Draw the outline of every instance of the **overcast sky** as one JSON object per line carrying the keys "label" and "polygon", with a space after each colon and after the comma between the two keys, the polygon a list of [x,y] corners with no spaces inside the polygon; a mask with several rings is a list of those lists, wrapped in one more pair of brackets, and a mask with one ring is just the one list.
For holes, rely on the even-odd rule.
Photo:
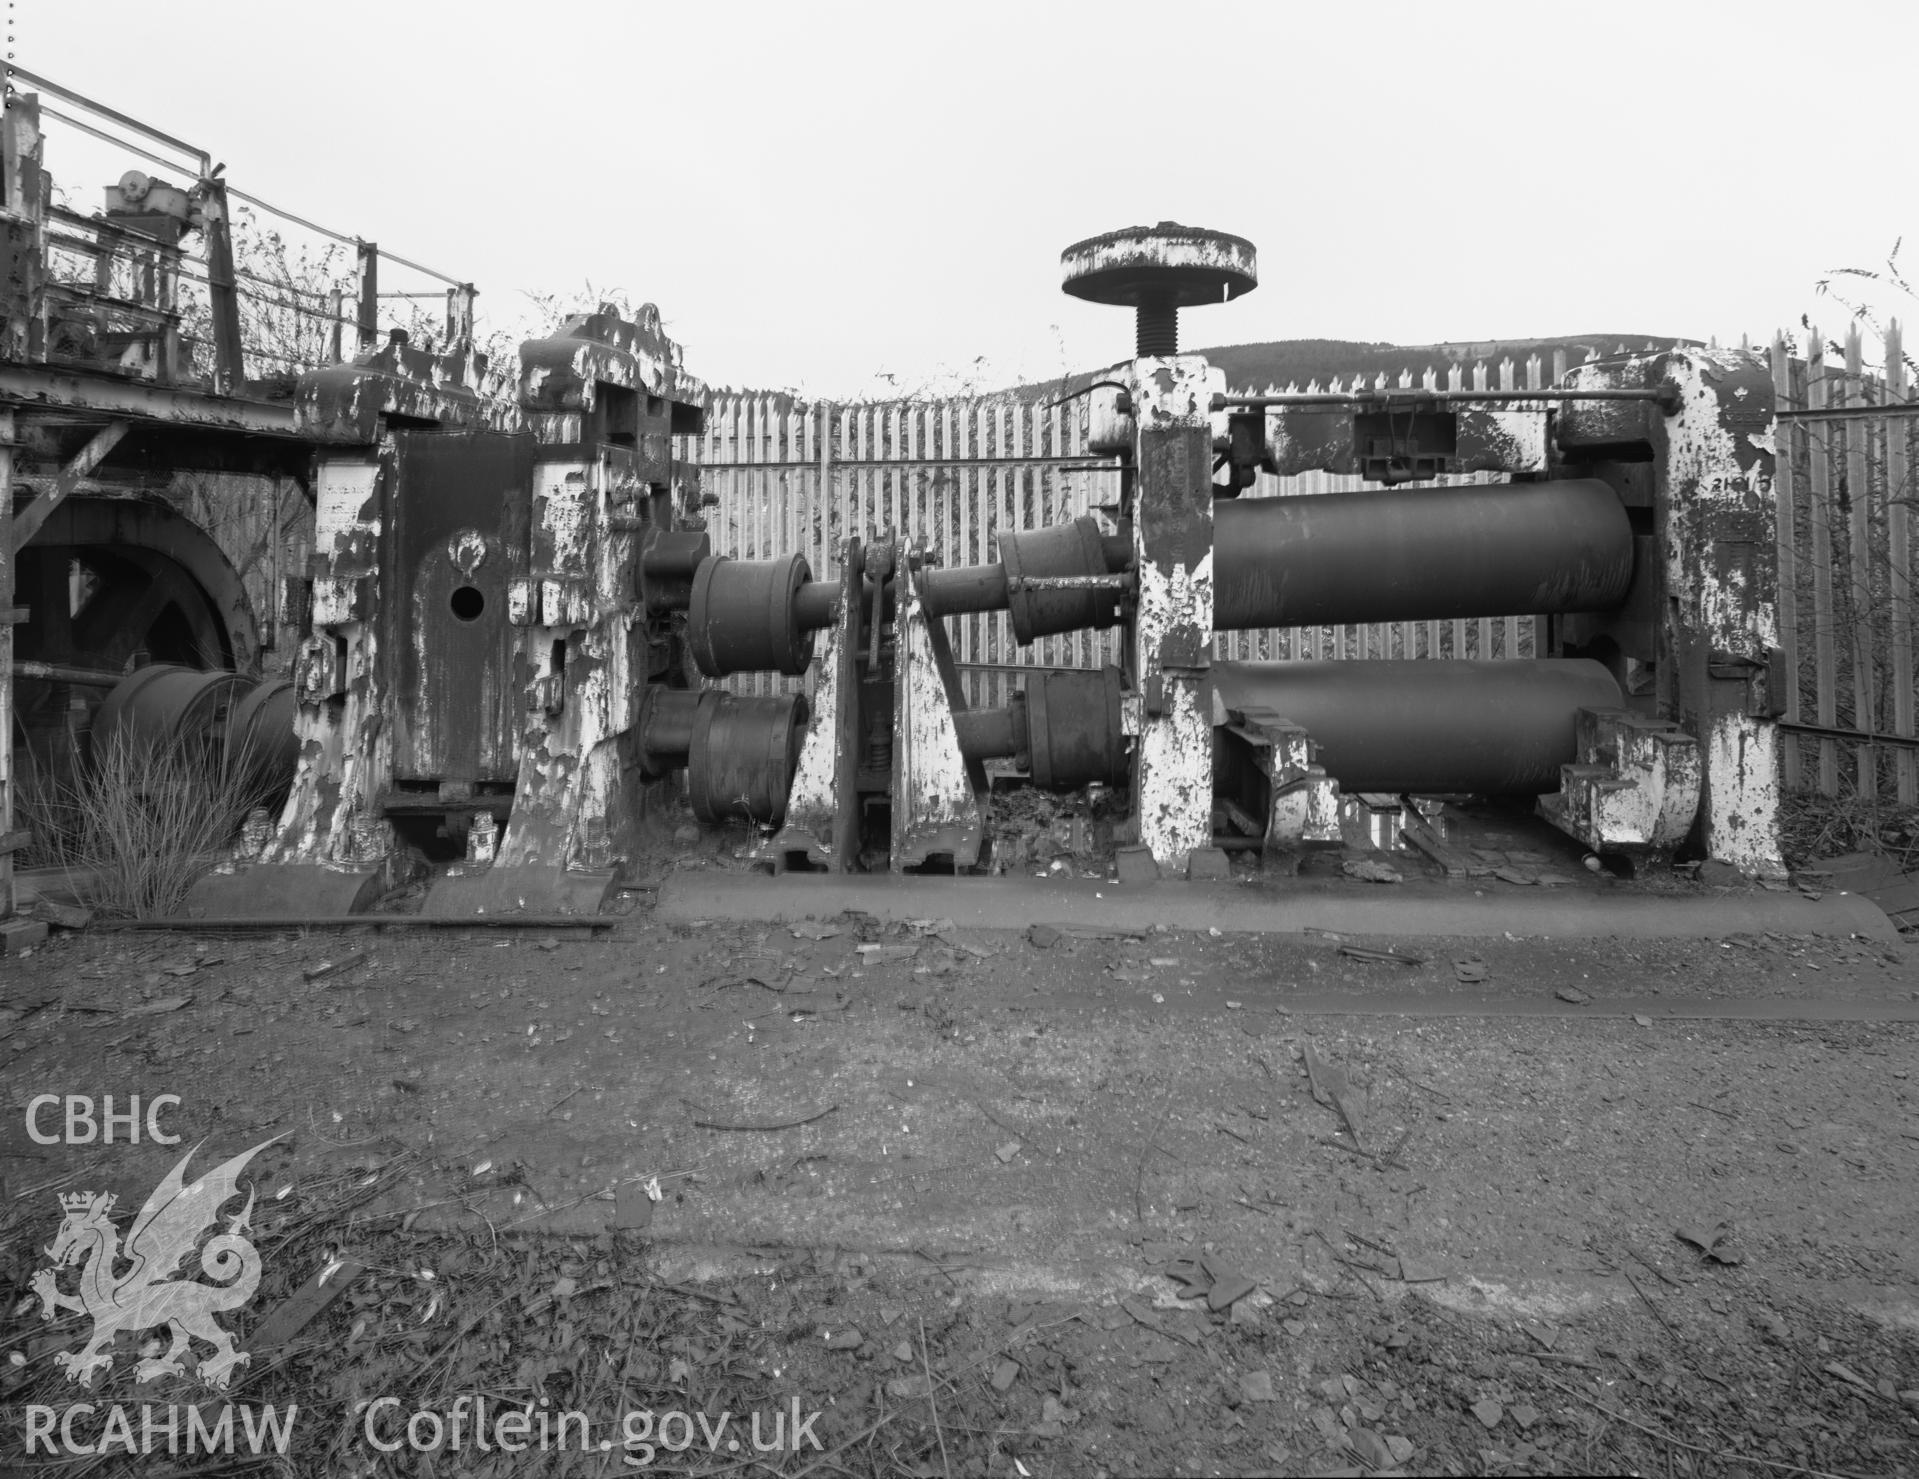
{"label": "overcast sky", "polygon": [[[1280,3],[885,4],[421,3],[264,4],[256,0],[14,0],[12,49],[19,63],[211,151],[240,189],[479,284],[482,319],[521,313],[520,288],[575,292],[589,281],[657,302],[691,369],[713,383],[852,394],[892,374],[903,389],[1046,378],[1130,354],[1129,315],[1062,297],[1058,254],[1077,238],[1164,218],[1238,233],[1258,246],[1261,287],[1247,299],[1184,316],[1187,346],[1310,336],[1409,343],[1614,331],[1755,340],[1810,310],[1829,328],[1845,315],[1812,288],[1829,267],[1880,263],[1901,233],[1919,237],[1919,2],[1833,3]],[[98,209],[106,164],[51,124],[48,166],[79,208]]]}

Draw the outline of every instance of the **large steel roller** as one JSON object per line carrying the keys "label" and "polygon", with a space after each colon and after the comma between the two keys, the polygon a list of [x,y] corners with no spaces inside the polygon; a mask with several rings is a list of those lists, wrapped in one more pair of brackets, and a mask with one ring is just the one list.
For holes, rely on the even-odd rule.
{"label": "large steel roller", "polygon": [[1345,792],[1513,794],[1540,794],[1558,789],[1560,767],[1576,760],[1575,723],[1578,709],[1617,709],[1623,705],[1619,687],[1604,665],[1589,660],[1473,661],[1423,660],[1339,660],[1314,662],[1216,663],[1212,670],[1218,698],[1228,710],[1263,709],[1302,728],[1318,746],[1317,761]]}
{"label": "large steel roller", "polygon": [[1615,491],[1597,479],[1361,491],[1327,495],[1222,501],[1215,506],[1214,627],[1219,630],[1609,610],[1627,595],[1633,568],[1633,542],[1627,515]]}

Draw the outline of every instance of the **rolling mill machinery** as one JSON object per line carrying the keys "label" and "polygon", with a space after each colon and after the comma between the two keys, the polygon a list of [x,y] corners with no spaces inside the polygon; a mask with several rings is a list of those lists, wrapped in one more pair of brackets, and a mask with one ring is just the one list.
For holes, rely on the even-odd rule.
{"label": "rolling mill machinery", "polygon": [[[296,673],[300,767],[278,828],[255,863],[208,883],[207,912],[285,912],[289,897],[362,908],[422,827],[462,856],[427,896],[431,912],[593,908],[681,785],[699,821],[754,823],[754,854],[775,868],[972,871],[989,863],[989,762],[1011,761],[1040,788],[1110,787],[1131,799],[1120,839],[1161,875],[1224,876],[1215,807],[1253,818],[1274,853],[1339,841],[1342,795],[1518,795],[1595,853],[1660,859],[1684,848],[1758,875],[1783,873],[1777,834],[1771,380],[1747,354],[1685,350],[1591,362],[1549,390],[1228,395],[1222,372],[1177,347],[1179,310],[1234,299],[1257,285],[1254,247],[1240,238],[1164,223],[1080,241],[1062,256],[1068,294],[1136,310],[1137,351],[1088,390],[1092,451],[1116,459],[1121,495],[1112,516],[999,533],[996,563],[947,568],[898,531],[859,531],[823,580],[800,554],[752,561],[716,554],[694,518],[696,470],[673,459],[670,437],[698,429],[704,396],[649,306],[633,324],[604,309],[522,348],[518,424],[428,428],[365,412],[385,394],[371,358],[306,377],[301,408],[332,427],[318,478],[318,554],[302,590],[309,632]],[[1216,632],[1503,615],[1543,617],[1537,658],[1230,662],[1212,657]],[[945,629],[947,617],[1004,610],[1017,640],[1120,626],[1122,662],[1105,670],[1036,671],[1005,707],[966,706]],[[1241,497],[1260,473],[1360,473],[1377,489],[1311,497]],[[810,677],[809,693],[748,699],[702,682],[755,671]],[[1502,474],[1503,481],[1407,487],[1458,473]],[[359,414],[367,434],[348,446],[338,424]]]}
{"label": "rolling mill machinery", "polygon": [[[1084,240],[1062,256],[1067,293],[1136,310],[1136,358],[1104,372],[1091,391],[1091,449],[1120,461],[1118,517],[1000,534],[997,564],[943,570],[894,538],[846,543],[838,580],[812,581],[801,556],[745,563],[712,556],[696,571],[689,596],[689,644],[703,674],[814,671],[813,711],[782,821],[761,854],[844,871],[884,849],[895,872],[933,860],[963,870],[979,863],[987,802],[981,764],[1016,755],[1036,786],[1065,790],[1096,783],[1128,787],[1133,812],[1122,832],[1160,873],[1223,876],[1213,823],[1219,800],[1255,817],[1271,851],[1339,842],[1341,794],[1526,796],[1560,829],[1600,854],[1661,859],[1686,846],[1755,874],[1783,873],[1777,835],[1771,384],[1750,355],[1686,351],[1589,363],[1552,390],[1227,396],[1221,373],[1177,347],[1178,310],[1237,297],[1257,285],[1253,246],[1236,237],[1164,223]],[[1544,655],[1531,660],[1215,661],[1215,632],[1521,614],[1545,617]],[[1018,640],[1120,624],[1123,665],[1104,671],[1038,672],[1005,709],[965,708],[941,621],[951,615],[1003,608]],[[1380,489],[1314,497],[1240,498],[1258,473],[1359,473]],[[1507,481],[1430,488],[1401,485],[1454,473],[1503,473]]]}

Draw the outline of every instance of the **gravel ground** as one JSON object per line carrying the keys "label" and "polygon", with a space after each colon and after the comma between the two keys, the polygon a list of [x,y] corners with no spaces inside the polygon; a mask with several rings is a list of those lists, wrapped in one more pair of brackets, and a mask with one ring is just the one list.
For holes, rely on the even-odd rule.
{"label": "gravel ground", "polygon": [[[1658,942],[1029,935],[880,926],[853,916],[817,926],[656,927],[641,909],[608,936],[68,936],[0,975],[5,1311],[0,1458],[28,1472],[167,1473],[160,1458],[23,1454],[29,1409],[80,1396],[51,1362],[85,1323],[44,1324],[28,1288],[71,1190],[115,1190],[128,1217],[190,1144],[206,1141],[196,1167],[281,1135],[256,1161],[262,1290],[232,1324],[254,1356],[231,1398],[302,1406],[281,1473],[630,1473],[637,1449],[509,1455],[376,1449],[353,1403],[394,1393],[393,1412],[448,1411],[459,1396],[593,1412],[818,1409],[817,1452],[655,1451],[663,1471],[818,1473],[1912,1473],[1919,1457],[1919,1278],[1914,948],[1811,937]],[[37,1145],[26,1136],[25,1104],[36,1094],[179,1095],[165,1122],[181,1145]],[[338,1300],[272,1350],[248,1345],[264,1317],[336,1256],[365,1265]],[[137,1386],[120,1360],[90,1401],[207,1402],[218,1395],[190,1375]]]}

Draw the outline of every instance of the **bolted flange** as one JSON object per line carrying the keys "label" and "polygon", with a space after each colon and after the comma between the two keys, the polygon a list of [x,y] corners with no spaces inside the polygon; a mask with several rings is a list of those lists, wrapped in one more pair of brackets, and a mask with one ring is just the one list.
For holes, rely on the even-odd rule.
{"label": "bolted flange", "polygon": [[1096,303],[1133,307],[1136,312],[1136,353],[1140,356],[1169,356],[1178,353],[1177,313],[1180,308],[1232,300],[1257,287],[1256,250],[1250,242],[1234,235],[1162,221],[1156,227],[1132,226],[1077,242],[1062,252],[1063,289],[1067,294]]}

